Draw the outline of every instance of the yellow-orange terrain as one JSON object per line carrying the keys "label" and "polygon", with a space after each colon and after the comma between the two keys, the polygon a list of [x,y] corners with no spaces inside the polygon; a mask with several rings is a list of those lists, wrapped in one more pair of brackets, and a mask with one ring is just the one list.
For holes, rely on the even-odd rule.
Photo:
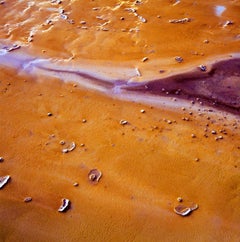
{"label": "yellow-orange terrain", "polygon": [[[0,186],[8,174],[11,178],[0,188],[0,241],[235,241],[239,241],[240,203],[240,126],[239,111],[240,105],[239,38],[239,1],[114,1],[110,0],[98,1],[9,1],[5,0],[0,2]],[[190,213],[185,216],[176,213],[180,204],[184,209]],[[60,207],[64,198],[70,201],[63,213]]]}

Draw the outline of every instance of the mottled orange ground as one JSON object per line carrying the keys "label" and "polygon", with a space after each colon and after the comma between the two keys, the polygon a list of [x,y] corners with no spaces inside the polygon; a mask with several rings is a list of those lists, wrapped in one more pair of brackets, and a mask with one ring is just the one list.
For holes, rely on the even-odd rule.
{"label": "mottled orange ground", "polygon": [[[0,176],[11,175],[11,181],[0,190],[0,241],[180,241],[238,241],[240,236],[239,228],[240,218],[240,178],[239,174],[240,160],[240,145],[239,116],[217,110],[210,111],[203,105],[200,110],[189,102],[187,106],[179,99],[171,101],[179,106],[174,109],[154,103],[147,105],[142,92],[135,95],[139,102],[119,100],[116,96],[104,95],[71,82],[67,83],[46,75],[27,75],[21,68],[17,70],[11,69],[0,63],[0,155],[5,161],[0,162]],[[179,1],[138,1],[113,1],[108,0],[82,1],[63,1],[59,4],[49,1],[6,1],[0,3],[0,46],[18,44],[24,48],[6,54],[6,60],[0,48],[1,60],[11,61],[11,56],[24,53],[35,58],[50,59],[55,65],[65,63],[64,68],[85,64],[94,75],[98,66],[112,66],[119,76],[122,67],[139,68],[142,75],[132,81],[157,79],[163,76],[182,72],[213,60],[218,61],[220,56],[228,59],[232,53],[239,53],[239,1]],[[200,207],[185,218],[174,213],[174,207],[178,205],[177,197],[182,197],[184,206],[196,202]],[[104,174],[97,185],[91,184],[88,179],[89,170],[97,168]],[[62,153],[61,140],[76,143],[76,149],[66,154]],[[62,197],[71,200],[71,208],[65,213],[58,213]],[[219,16],[215,15],[215,7],[220,5],[227,9]],[[170,24],[169,20],[189,18],[190,22]],[[235,73],[234,85],[238,86],[239,74]],[[177,55],[185,60],[179,64],[175,59]],[[26,197],[31,197],[32,201],[28,203],[23,202]],[[120,125],[121,120],[129,121],[126,125]],[[142,62],[143,57],[148,57],[148,61]]]}
{"label": "mottled orange ground", "polygon": [[[226,120],[221,113],[209,113],[200,115],[195,110],[191,116],[188,110],[169,111],[132,102],[126,102],[117,100],[55,80],[33,80],[29,77],[20,77],[12,71],[4,69],[0,73],[0,105],[1,119],[0,154],[5,160],[1,163],[0,176],[11,174],[11,181],[0,192],[0,240],[9,241],[158,241],[230,241],[237,241],[239,237],[239,218],[240,214],[239,203],[239,152],[239,120],[230,116]],[[193,202],[199,204],[199,208],[186,218],[176,215],[173,210],[179,196],[183,198],[183,204]],[[103,176],[97,185],[92,185],[88,180],[88,171],[94,168],[101,169]],[[78,145],[75,150],[66,154],[62,154],[60,140],[73,141]],[[71,199],[71,209],[64,214],[57,212],[63,198]],[[24,197],[32,197],[32,203],[23,203]],[[130,123],[124,126],[118,123],[123,118]],[[188,117],[191,121],[184,121],[181,117]],[[220,140],[214,140],[219,135],[224,137]],[[80,183],[78,187],[72,186],[76,182]],[[52,112],[52,116],[47,116],[48,112]],[[214,129],[218,134],[211,134]],[[143,108],[146,113],[140,113]],[[197,136],[192,139],[192,133]]]}

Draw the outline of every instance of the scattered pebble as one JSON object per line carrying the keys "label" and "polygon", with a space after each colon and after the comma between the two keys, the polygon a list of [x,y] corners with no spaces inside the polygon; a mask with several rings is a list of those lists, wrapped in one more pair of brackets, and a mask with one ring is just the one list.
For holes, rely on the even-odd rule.
{"label": "scattered pebble", "polygon": [[201,71],[205,72],[207,69],[208,68],[204,65],[200,65],[199,68]]}
{"label": "scattered pebble", "polygon": [[51,0],[51,3],[61,4],[63,2],[60,0]]}
{"label": "scattered pebble", "polygon": [[182,197],[178,197],[177,200],[178,202],[182,202],[183,201]]}
{"label": "scattered pebble", "polygon": [[101,171],[100,171],[96,169],[94,169],[90,170],[90,172],[88,173],[88,177],[90,181],[94,183],[98,183],[100,179],[102,176],[102,175]]}
{"label": "scattered pebble", "polygon": [[32,198],[30,197],[25,197],[24,200],[25,203],[31,202],[32,200]]}
{"label": "scattered pebble", "polygon": [[33,37],[29,36],[28,38],[28,42],[32,42],[33,41]]}
{"label": "scattered pebble", "polygon": [[196,135],[195,134],[191,134],[192,139],[193,138],[196,138]]}
{"label": "scattered pebble", "polygon": [[61,14],[60,17],[65,20],[69,19],[67,18],[69,17],[65,14]]}
{"label": "scattered pebble", "polygon": [[136,12],[136,9],[132,8],[125,8],[126,11],[134,13]]}
{"label": "scattered pebble", "polygon": [[135,68],[135,70],[138,77],[139,75],[139,77],[143,75],[141,73],[139,69],[140,68]]}
{"label": "scattered pebble", "polygon": [[82,123],[86,123],[88,121],[86,119],[82,119]]}
{"label": "scattered pebble", "polygon": [[183,62],[183,58],[179,56],[177,56],[176,58],[175,56],[175,60],[179,63]]}
{"label": "scattered pebble", "polygon": [[0,157],[0,162],[3,162],[4,160],[4,158],[2,157]]}
{"label": "scattered pebble", "polygon": [[171,6],[175,6],[181,2],[180,0],[175,0],[175,3]]}
{"label": "scattered pebble", "polygon": [[195,158],[195,160],[197,163],[200,159],[199,158]]}
{"label": "scattered pebble", "polygon": [[46,24],[50,24],[48,25],[53,24],[51,19],[47,19],[46,22]]}
{"label": "scattered pebble", "polygon": [[143,109],[140,110],[141,113],[145,113],[145,110]]}
{"label": "scattered pebble", "polygon": [[53,115],[50,111],[49,113],[48,111],[47,116],[49,116],[49,117]]}
{"label": "scattered pebble", "polygon": [[63,141],[62,139],[59,143],[60,145],[64,145],[65,143],[64,139]]}
{"label": "scattered pebble", "polygon": [[180,94],[182,90],[181,89],[177,89],[179,90],[175,91],[175,94],[178,95]]}
{"label": "scattered pebble", "polygon": [[146,23],[147,21],[145,18],[139,15],[138,16],[139,20],[143,23]]}
{"label": "scattered pebble", "polygon": [[67,153],[73,151],[76,147],[76,146],[75,142],[71,142],[71,144],[66,148],[62,149],[62,153]]}
{"label": "scattered pebble", "polygon": [[4,49],[8,52],[10,52],[21,48],[21,46],[16,44],[15,44],[10,47],[5,47]]}
{"label": "scattered pebble", "polygon": [[137,5],[142,3],[142,1],[140,0],[136,0],[135,3]]}
{"label": "scattered pebble", "polygon": [[120,124],[123,125],[129,124],[128,123],[128,121],[124,120],[120,120]]}
{"label": "scattered pebble", "polygon": [[142,62],[146,62],[148,59],[148,57],[144,57],[143,59],[142,57]]}
{"label": "scattered pebble", "polygon": [[75,24],[75,21],[72,19],[71,19],[67,21],[71,24]]}
{"label": "scattered pebble", "polygon": [[179,215],[184,216],[186,216],[190,214],[190,213],[198,208],[198,205],[197,204],[193,204],[190,206],[179,205],[174,208],[174,212]]}
{"label": "scattered pebble", "polygon": [[10,176],[9,175],[5,175],[7,176],[0,177],[0,189],[4,187],[8,182],[10,180]]}
{"label": "scattered pebble", "polygon": [[62,201],[62,203],[58,210],[59,212],[63,212],[67,211],[70,207],[70,200],[65,198],[63,198]]}
{"label": "scattered pebble", "polygon": [[233,21],[229,20],[228,20],[224,23],[223,27],[225,27],[229,25],[233,25],[235,23]]}
{"label": "scattered pebble", "polygon": [[79,183],[75,182],[74,184],[73,182],[73,186],[77,187],[78,185],[79,187]]}
{"label": "scattered pebble", "polygon": [[175,19],[169,20],[169,23],[186,23],[191,21],[191,19],[189,18],[185,18],[181,19]]}
{"label": "scattered pebble", "polygon": [[214,139],[217,141],[223,139],[223,136],[218,136]]}

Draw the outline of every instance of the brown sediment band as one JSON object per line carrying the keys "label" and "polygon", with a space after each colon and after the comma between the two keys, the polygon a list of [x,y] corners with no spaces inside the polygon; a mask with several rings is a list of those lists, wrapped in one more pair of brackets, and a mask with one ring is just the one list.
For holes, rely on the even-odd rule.
{"label": "brown sediment band", "polygon": [[151,93],[156,95],[165,96],[175,96],[175,97],[193,100],[200,99],[203,101],[218,107],[225,107],[235,112],[236,113],[240,113],[240,58],[232,58],[234,59],[221,60],[208,67],[207,68],[206,72],[202,71],[199,67],[192,71],[186,73],[174,75],[168,77],[139,84],[136,86],[127,86],[126,89],[133,91],[142,91],[146,93]]}
{"label": "brown sediment band", "polygon": [[[200,67],[196,67],[195,70],[191,70],[187,72],[166,77],[161,79],[144,82],[129,82],[129,80],[114,80],[111,82],[91,75],[84,72],[76,71],[61,70],[60,72],[71,75],[72,74],[79,76],[81,78],[85,78],[95,86],[99,86],[107,90],[112,90],[111,94],[119,94],[123,93],[123,90],[132,91],[143,92],[147,94],[152,94],[160,96],[170,96],[193,101],[201,99],[200,104],[203,102],[208,105],[212,106],[232,112],[239,115],[240,109],[240,58],[234,58],[232,59],[222,60],[218,61],[213,64],[206,66],[206,71],[202,71]],[[52,72],[56,72],[56,70],[39,66],[40,69]],[[124,95],[122,95],[123,99]]]}
{"label": "brown sediment band", "polygon": [[166,96],[171,97],[177,97],[182,100],[184,99],[193,101],[201,99],[200,104],[204,103],[208,105],[220,108],[239,114],[240,110],[240,58],[237,53],[227,58],[219,57],[219,60],[212,61],[208,61],[206,65],[200,65],[193,68],[183,69],[176,70],[166,74],[161,78],[154,78],[154,73],[149,76],[142,76],[140,80],[135,79],[137,75],[135,67],[119,66],[118,68],[109,64],[105,66],[97,65],[93,67],[93,63],[81,63],[68,60],[41,59],[27,55],[23,50],[17,50],[12,53],[7,53],[3,47],[0,59],[2,64],[10,67],[14,67],[29,74],[38,75],[54,76],[66,82],[70,81],[77,82],[83,87],[93,89],[119,97],[123,99],[134,91],[136,96],[139,91],[156,96],[162,97]]}

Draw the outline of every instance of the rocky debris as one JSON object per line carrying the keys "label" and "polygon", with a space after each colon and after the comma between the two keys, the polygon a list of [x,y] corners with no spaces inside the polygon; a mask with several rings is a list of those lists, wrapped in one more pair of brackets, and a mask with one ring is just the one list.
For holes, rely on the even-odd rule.
{"label": "rocky debris", "polygon": [[70,201],[71,200],[64,198],[62,199],[62,203],[58,210],[60,212],[66,212],[70,207]]}
{"label": "rocky debris", "polygon": [[96,169],[92,169],[88,174],[88,176],[89,180],[93,183],[98,183],[100,179],[102,176],[102,175],[101,171],[100,171]]}
{"label": "rocky debris", "polygon": [[207,67],[206,66],[201,64],[200,66],[199,64],[199,69],[204,72],[208,71],[207,70]]}
{"label": "rocky debris", "polygon": [[173,19],[169,20],[169,23],[184,23],[191,22],[191,19],[189,18],[184,18],[180,19]]}
{"label": "rocky debris", "polygon": [[187,206],[180,204],[175,207],[174,210],[175,213],[182,216],[186,216],[190,214],[190,213],[198,208],[198,205],[193,203],[194,204],[192,204],[189,206]]}
{"label": "rocky debris", "polygon": [[224,23],[223,27],[225,27],[229,25],[233,25],[235,23],[233,21],[229,20],[228,20]]}
{"label": "rocky debris", "polygon": [[67,153],[73,151],[76,147],[76,146],[75,142],[71,142],[69,146],[67,146],[67,148],[62,149],[62,153]]}
{"label": "rocky debris", "polygon": [[182,202],[183,201],[182,197],[178,197],[177,200],[178,202]]}
{"label": "rocky debris", "polygon": [[0,189],[4,187],[8,182],[10,180],[10,176],[9,175],[5,175],[7,176],[0,177]]}
{"label": "rocky debris", "polygon": [[13,45],[9,47],[5,47],[4,49],[8,52],[10,52],[21,48],[21,46],[16,44],[13,44]]}
{"label": "rocky debris", "polygon": [[183,62],[183,58],[179,56],[176,56],[175,58],[176,62],[180,63]]}
{"label": "rocky debris", "polygon": [[31,202],[32,200],[32,198],[30,197],[25,197],[24,200],[25,203]]}
{"label": "rocky debris", "polygon": [[129,124],[128,123],[128,121],[126,120],[120,120],[120,124],[123,125]]}

